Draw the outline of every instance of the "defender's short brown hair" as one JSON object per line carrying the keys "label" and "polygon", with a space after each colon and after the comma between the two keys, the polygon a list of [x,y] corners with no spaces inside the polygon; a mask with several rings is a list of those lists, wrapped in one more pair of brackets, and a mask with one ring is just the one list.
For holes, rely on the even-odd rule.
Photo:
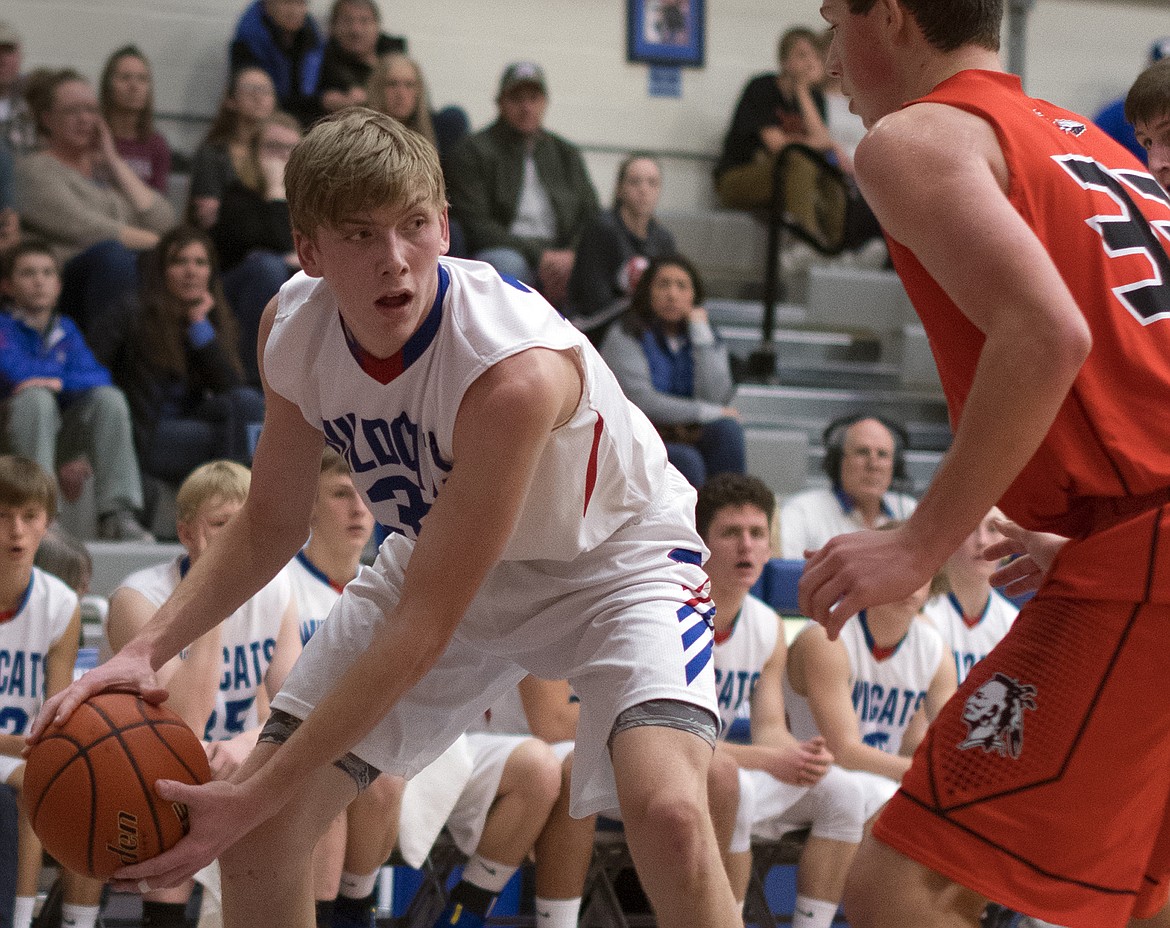
{"label": "defender's short brown hair", "polygon": [[[967,45],[973,45],[996,51],[1000,49],[1000,34],[1003,17],[1003,0],[899,0],[919,25],[928,41],[940,51],[949,52]],[[849,11],[855,15],[866,15],[877,0],[848,0]]]}

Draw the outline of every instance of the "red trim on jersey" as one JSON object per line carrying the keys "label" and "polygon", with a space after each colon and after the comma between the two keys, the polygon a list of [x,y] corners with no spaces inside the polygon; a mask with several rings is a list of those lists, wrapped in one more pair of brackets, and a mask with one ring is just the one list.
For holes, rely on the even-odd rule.
{"label": "red trim on jersey", "polygon": [[599,447],[601,438],[604,428],[604,421],[599,411],[595,425],[592,445],[587,466],[585,489],[585,495],[583,511],[583,517],[587,512],[588,508],[595,486],[597,475]]}
{"label": "red trim on jersey", "polygon": [[20,607],[14,608],[16,609],[0,611],[0,623],[4,623],[12,620],[17,615],[20,610]]}

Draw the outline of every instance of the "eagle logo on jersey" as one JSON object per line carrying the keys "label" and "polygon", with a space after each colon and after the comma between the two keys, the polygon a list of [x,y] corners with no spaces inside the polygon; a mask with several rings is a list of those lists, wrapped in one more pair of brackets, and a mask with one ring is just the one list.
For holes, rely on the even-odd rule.
{"label": "eagle logo on jersey", "polygon": [[1056,119],[1054,122],[1056,126],[1064,132],[1072,135],[1078,137],[1085,132],[1087,128],[1085,124],[1074,120],[1066,119]]}
{"label": "eagle logo on jersey", "polygon": [[957,746],[961,751],[979,747],[987,753],[995,752],[1004,757],[1018,758],[1022,752],[1024,733],[1024,711],[1036,709],[1036,686],[1024,684],[997,672],[993,678],[982,685],[968,698],[961,717],[968,727],[968,737]]}

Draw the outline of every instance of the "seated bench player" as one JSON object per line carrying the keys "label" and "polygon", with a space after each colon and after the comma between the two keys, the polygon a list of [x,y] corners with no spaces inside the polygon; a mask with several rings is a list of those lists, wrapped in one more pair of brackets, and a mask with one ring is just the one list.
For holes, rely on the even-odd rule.
{"label": "seated bench player", "polygon": [[788,832],[812,828],[800,857],[793,921],[795,928],[830,928],[837,912],[849,866],[861,837],[866,817],[862,792],[855,779],[833,764],[834,757],[821,734],[802,732],[800,741],[788,730],[783,679],[788,652],[782,620],[770,607],[749,594],[769,558],[776,497],[758,478],[724,473],[711,478],[698,493],[696,525],[711,553],[704,565],[711,579],[711,595],[716,608],[714,657],[719,705],[725,734],[736,717],[750,716],[751,744],[737,744],[721,739],[716,751],[731,756],[739,767],[739,811],[729,870],[733,891],[742,906],[750,876],[750,836],[778,839]]}
{"label": "seated bench player", "polygon": [[930,722],[957,688],[954,663],[938,631],[920,615],[930,589],[928,584],[901,601],[865,610],[847,621],[836,639],[830,640],[823,626],[811,622],[803,628],[789,649],[784,695],[791,729],[796,738],[823,736],[837,764],[855,773],[865,792],[866,820],[870,819],[896,791],[922,731],[910,723],[921,708]]}
{"label": "seated bench player", "polygon": [[[269,714],[269,702],[300,652],[296,610],[287,573],[280,573],[221,623],[204,634],[192,647],[160,669],[159,680],[169,689],[168,707],[177,712],[204,740],[214,778],[225,779],[233,775],[255,743],[262,724]],[[249,469],[232,461],[211,461],[194,470],[180,486],[176,500],[178,537],[187,552],[167,562],[132,573],[112,594],[105,632],[109,650],[117,654],[171,597],[183,577],[207,552],[209,543],[236,517],[248,494],[250,479]],[[184,928],[191,883],[144,894],[143,923],[150,928]]]}

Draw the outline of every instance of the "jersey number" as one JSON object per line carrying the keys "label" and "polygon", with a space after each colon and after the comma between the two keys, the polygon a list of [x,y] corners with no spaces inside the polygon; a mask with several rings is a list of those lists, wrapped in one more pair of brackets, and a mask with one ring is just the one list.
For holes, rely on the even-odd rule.
{"label": "jersey number", "polygon": [[1151,175],[1137,170],[1108,169],[1096,161],[1080,156],[1066,155],[1054,159],[1083,189],[1103,191],[1118,205],[1120,212],[1110,215],[1100,214],[1088,220],[1088,224],[1101,235],[1108,255],[1113,256],[1144,254],[1150,263],[1153,275],[1145,280],[1113,288],[1113,292],[1133,316],[1143,325],[1170,317],[1170,262],[1161,239],[1170,239],[1170,221],[1152,222],[1143,215],[1132,198],[1131,191],[1143,198],[1170,205],[1170,197]]}
{"label": "jersey number", "polygon": [[[255,700],[254,696],[239,700],[228,700],[225,704],[225,712],[224,731],[231,735],[242,733],[245,729],[245,724],[248,713]],[[208,720],[203,740],[209,740],[216,729],[218,712],[213,710]]]}
{"label": "jersey number", "polygon": [[28,713],[20,707],[9,706],[0,711],[0,734],[21,735],[25,733],[29,719]]}

